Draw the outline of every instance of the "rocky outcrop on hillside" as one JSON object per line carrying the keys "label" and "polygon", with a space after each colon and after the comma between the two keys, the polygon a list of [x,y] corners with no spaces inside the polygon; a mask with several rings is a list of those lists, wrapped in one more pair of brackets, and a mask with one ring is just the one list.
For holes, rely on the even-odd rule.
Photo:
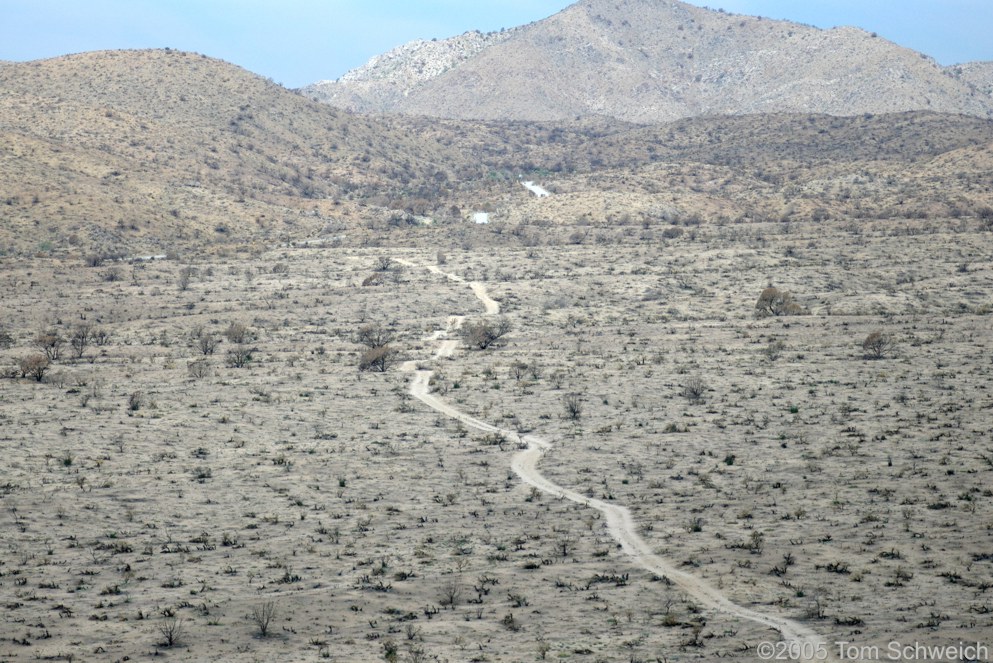
{"label": "rocky outcrop on hillside", "polygon": [[484,33],[472,31],[444,40],[415,40],[374,58],[364,65],[347,73],[336,81],[320,81],[302,89],[305,94],[320,101],[362,112],[377,112],[385,105],[401,103],[403,99],[420,86],[462,64],[485,49],[510,37],[515,31],[506,30],[500,32]]}
{"label": "rocky outcrop on hillside", "polygon": [[925,110],[991,117],[993,104],[981,85],[953,73],[926,56],[859,29],[846,27],[824,30],[800,24],[714,11],[672,0],[582,0],[550,18],[491,37],[460,37],[439,42],[418,42],[381,57],[337,80],[308,88],[305,93],[335,105],[358,111],[400,113],[464,119],[553,121],[600,115],[641,123],[655,123],[702,115],[780,112],[808,112],[847,115]]}
{"label": "rocky outcrop on hillside", "polygon": [[948,72],[959,80],[973,87],[980,93],[993,100],[993,62],[970,62],[949,67]]}

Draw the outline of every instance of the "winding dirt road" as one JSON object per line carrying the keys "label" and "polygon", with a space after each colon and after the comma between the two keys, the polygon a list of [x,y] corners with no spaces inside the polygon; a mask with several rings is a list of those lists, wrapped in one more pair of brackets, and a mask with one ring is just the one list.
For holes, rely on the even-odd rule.
{"label": "winding dirt road", "polygon": [[[793,645],[792,652],[785,660],[815,661],[833,660],[827,643],[811,630],[795,621],[780,616],[768,615],[734,603],[709,583],[674,567],[670,562],[653,552],[649,544],[637,534],[637,528],[629,509],[586,496],[558,485],[544,477],[537,468],[538,462],[552,446],[547,440],[535,435],[519,436],[516,432],[489,424],[462,412],[430,392],[429,383],[434,371],[416,369],[416,362],[406,362],[404,369],[415,373],[410,389],[411,395],[433,409],[470,427],[488,433],[498,433],[526,444],[527,448],[514,455],[510,465],[522,481],[550,495],[575,502],[603,513],[610,533],[624,552],[639,566],[670,581],[691,597],[708,608],[767,626],[779,633],[781,639]],[[409,267],[423,267],[454,282],[466,283],[485,307],[486,315],[497,315],[500,311],[499,303],[489,297],[485,285],[478,282],[467,282],[458,275],[447,273],[432,265],[423,266],[404,260],[396,260]],[[453,355],[459,341],[445,338],[457,331],[463,321],[462,316],[454,316],[448,320],[447,328],[434,333],[427,340],[439,341],[439,346],[434,355],[435,359]]]}

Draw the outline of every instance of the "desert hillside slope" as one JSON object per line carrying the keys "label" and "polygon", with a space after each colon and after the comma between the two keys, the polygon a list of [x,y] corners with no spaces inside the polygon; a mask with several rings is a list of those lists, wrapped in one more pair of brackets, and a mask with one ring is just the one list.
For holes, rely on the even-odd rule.
{"label": "desert hillside slope", "polygon": [[234,65],[200,55],[167,50],[94,52],[0,67],[0,178],[4,183],[0,249],[17,250],[66,246],[103,247],[129,246],[164,252],[186,244],[201,245],[225,240],[268,239],[309,234],[333,218],[355,216],[345,199],[406,189],[448,179],[451,150],[383,123],[318,104]]}
{"label": "desert hillside slope", "polygon": [[950,67],[948,68],[952,75],[978,91],[981,95],[985,95],[989,99],[993,99],[993,62],[969,62]]}
{"label": "desert hillside slope", "polygon": [[[555,122],[453,120],[400,115],[358,115],[315,102],[231,64],[196,54],[162,50],[89,53],[0,67],[0,255],[64,252],[121,256],[246,249],[305,239],[364,245],[414,241],[406,230],[429,219],[457,234],[476,210],[493,212],[497,231],[507,222],[616,223],[623,217],[650,224],[678,218],[735,219],[830,217],[854,219],[985,214],[992,203],[985,184],[993,141],[993,121],[973,116],[922,111],[849,117],[790,113],[696,117],[650,127],[608,118]],[[562,195],[534,210],[520,181],[538,180]]]}
{"label": "desert hillside slope", "polygon": [[442,42],[404,46],[335,81],[324,81],[303,89],[307,95],[347,109],[469,119],[560,120],[600,115],[641,123],[655,123],[702,115],[787,112],[849,115],[925,110],[989,117],[993,104],[988,94],[923,55],[856,28],[819,29],[790,22],[723,13],[671,0],[582,0],[550,18],[494,36],[464,35]]}
{"label": "desert hillside slope", "polygon": [[316,97],[321,100],[320,94],[326,93],[333,105],[361,112],[377,112],[389,105],[402,103],[404,97],[422,85],[469,60],[483,50],[505,39],[514,32],[484,33],[473,31],[444,40],[417,40],[402,45],[370,60],[364,65],[345,74],[337,86],[335,81],[321,81],[307,89],[317,91]]}

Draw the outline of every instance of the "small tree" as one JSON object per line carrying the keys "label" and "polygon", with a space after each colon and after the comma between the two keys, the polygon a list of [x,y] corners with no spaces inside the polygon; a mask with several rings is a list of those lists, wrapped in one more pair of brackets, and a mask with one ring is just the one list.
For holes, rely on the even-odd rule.
{"label": "small tree", "polygon": [[69,340],[70,346],[76,359],[81,359],[93,338],[93,326],[89,323],[79,323],[73,330]]}
{"label": "small tree", "polygon": [[190,266],[186,266],[180,269],[177,279],[177,289],[182,292],[187,290],[193,277],[196,273],[196,269]]}
{"label": "small tree", "polygon": [[213,333],[200,329],[197,333],[194,342],[197,349],[202,355],[206,356],[213,355],[216,349],[218,342],[217,338]]}
{"label": "small tree", "polygon": [[[227,352],[227,360],[229,365],[236,368],[241,368],[247,365],[251,360],[255,349],[249,345],[255,337],[248,326],[240,322],[232,322],[224,332],[225,338],[235,346]],[[205,345],[201,346],[201,353],[209,347],[211,354],[215,345],[211,345],[209,341],[204,341]]]}
{"label": "small tree", "polygon": [[30,376],[40,382],[43,378],[50,365],[50,362],[47,356],[41,353],[35,353],[21,358],[18,363],[18,367],[22,378]]}
{"label": "small tree", "polygon": [[245,324],[238,322],[232,322],[225,331],[224,334],[229,342],[237,344],[242,344],[250,342],[252,338],[249,328]]}
{"label": "small tree", "polygon": [[58,330],[53,328],[49,330],[39,332],[34,339],[35,346],[44,352],[49,361],[56,361],[60,358],[65,339]]}
{"label": "small tree", "polygon": [[397,362],[399,358],[399,351],[387,344],[379,347],[374,347],[363,352],[360,359],[359,368],[362,371],[385,372]]}
{"label": "small tree", "polygon": [[862,347],[865,352],[866,359],[881,359],[891,352],[895,344],[891,336],[881,331],[874,331],[867,336],[862,343]]}
{"label": "small tree", "polygon": [[230,366],[236,368],[243,368],[251,361],[255,348],[244,343],[236,345],[227,352],[227,361]]}
{"label": "small tree", "polygon": [[792,295],[787,291],[770,286],[763,290],[755,305],[756,310],[758,317],[799,315],[804,312],[803,307],[795,301]]}
{"label": "small tree", "polygon": [[259,605],[255,606],[250,616],[251,621],[254,623],[259,633],[260,637],[267,637],[271,625],[277,614],[275,602],[269,601]]}
{"label": "small tree", "polygon": [[381,348],[393,342],[396,338],[396,333],[391,329],[386,327],[379,323],[370,323],[362,326],[358,329],[355,335],[355,341],[371,349]]}
{"label": "small tree", "polygon": [[95,345],[100,346],[106,346],[111,342],[112,336],[110,332],[103,328],[95,327],[92,332],[92,338]]}
{"label": "small tree", "polygon": [[482,350],[486,349],[510,332],[512,328],[510,321],[501,315],[500,317],[483,319],[463,325],[462,330],[462,336],[465,343],[471,347]]}
{"label": "small tree", "polygon": [[187,363],[189,376],[195,379],[202,379],[210,375],[210,365],[209,360],[205,358],[201,358]]}

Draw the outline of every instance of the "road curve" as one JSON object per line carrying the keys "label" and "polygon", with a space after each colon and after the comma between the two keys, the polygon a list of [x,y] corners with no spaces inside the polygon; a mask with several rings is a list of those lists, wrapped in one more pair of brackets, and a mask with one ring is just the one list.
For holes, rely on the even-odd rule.
{"label": "road curve", "polygon": [[[827,643],[810,629],[791,619],[763,613],[734,603],[720,591],[705,581],[675,567],[667,560],[653,552],[649,544],[637,534],[637,527],[629,509],[581,494],[558,485],[544,477],[537,468],[538,462],[552,446],[548,441],[536,435],[519,436],[516,432],[487,423],[462,412],[430,392],[429,383],[434,371],[417,369],[416,362],[407,362],[403,369],[415,372],[410,387],[410,394],[431,408],[470,427],[486,433],[498,433],[527,445],[512,457],[511,467],[522,481],[545,493],[595,509],[604,514],[609,532],[626,555],[639,566],[666,579],[707,608],[766,626],[778,632],[782,640],[792,644],[793,655],[785,659],[795,661],[815,661],[834,660]],[[466,283],[485,307],[486,315],[497,315],[500,311],[499,303],[489,297],[485,285],[478,282],[467,282],[460,276],[444,272],[434,265],[427,265],[427,269],[454,282]],[[452,316],[446,330],[434,333],[426,340],[437,340],[440,345],[433,358],[449,357],[457,347],[457,341],[444,339],[447,335],[457,331],[463,320],[461,316]],[[412,267],[420,267],[415,263],[397,259],[399,263]]]}

